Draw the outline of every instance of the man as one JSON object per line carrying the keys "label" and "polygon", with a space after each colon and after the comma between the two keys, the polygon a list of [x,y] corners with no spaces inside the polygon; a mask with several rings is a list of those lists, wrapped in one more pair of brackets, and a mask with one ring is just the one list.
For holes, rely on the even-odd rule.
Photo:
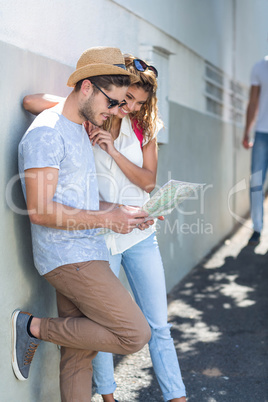
{"label": "man", "polygon": [[59,318],[38,318],[18,310],[14,312],[12,317],[13,339],[13,354],[12,361],[14,372],[19,380],[26,380],[34,353],[41,340],[52,342],[61,346],[60,382],[62,401],[89,401],[91,397],[92,360],[99,350],[122,354],[132,353],[142,348],[150,338],[149,326],[137,305],[109,268],[108,261],[108,252],[102,236],[97,236],[95,228],[105,227],[121,233],[128,233],[136,227],[146,228],[145,217],[149,216],[138,208],[115,205],[103,202],[99,204],[97,180],[91,144],[82,123],[88,120],[99,127],[111,115],[117,113],[119,106],[123,104],[128,86],[136,77],[128,73],[125,69],[123,56],[118,48],[90,48],[83,53],[78,62],[75,72],[69,77],[68,85],[75,88],[62,106],[45,111],[36,118],[25,134],[19,146],[19,167],[23,190],[31,223],[34,260],[37,269],[56,290]]}
{"label": "man", "polygon": [[[264,191],[263,187],[265,180],[266,173],[268,165],[268,78],[268,55],[266,57],[254,65],[251,74],[251,85],[249,101],[247,109],[245,132],[244,130],[243,146],[247,149],[252,148],[251,178],[250,187],[251,211],[251,216],[253,223],[254,232],[249,240],[249,244],[259,244],[261,233],[263,226],[263,213]],[[250,132],[254,123],[256,119],[254,145],[250,138]]]}

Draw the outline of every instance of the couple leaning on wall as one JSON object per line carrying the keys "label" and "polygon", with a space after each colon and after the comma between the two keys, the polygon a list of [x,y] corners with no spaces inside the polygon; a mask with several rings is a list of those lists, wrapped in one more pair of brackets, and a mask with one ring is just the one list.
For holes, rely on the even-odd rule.
{"label": "couple leaning on wall", "polygon": [[[148,342],[153,365],[165,401],[187,401],[176,352],[167,321],[167,304],[164,271],[155,233],[154,222],[141,208],[155,186],[157,167],[157,133],[162,125],[157,112],[157,69],[130,55],[123,56],[118,48],[100,47],[87,49],[81,56],[67,84],[74,89],[66,99],[44,95],[29,95],[24,100],[24,108],[38,115],[23,137],[19,145],[19,168],[23,192],[26,199],[32,231],[34,262],[38,271],[56,290],[59,318],[40,318],[16,309],[12,316],[13,346],[12,361],[14,373],[20,381],[28,378],[31,361],[38,346],[42,340],[61,345],[60,386],[62,401],[88,401],[91,397],[92,372],[94,382],[104,401],[111,402],[115,401],[113,394],[116,388],[112,353],[126,354],[138,351]],[[134,296],[135,302],[118,279],[121,263],[125,271]],[[101,235],[99,228],[107,229]]]}

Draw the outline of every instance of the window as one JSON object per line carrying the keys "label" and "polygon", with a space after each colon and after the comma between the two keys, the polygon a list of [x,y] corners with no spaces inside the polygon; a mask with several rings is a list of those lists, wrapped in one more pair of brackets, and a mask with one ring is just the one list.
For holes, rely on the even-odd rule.
{"label": "window", "polygon": [[244,124],[244,115],[246,98],[245,95],[245,89],[240,84],[235,82],[236,81],[231,80],[230,83],[230,120],[236,123],[240,124]]}
{"label": "window", "polygon": [[206,108],[207,112],[215,116],[219,117],[223,117],[224,101],[224,79],[223,74],[220,70],[208,63],[205,63],[205,88]]}
{"label": "window", "polygon": [[205,64],[205,88],[206,110],[208,113],[225,121],[240,125],[244,123],[246,96],[245,98],[246,89],[241,84],[234,80],[232,80],[219,69],[206,61]]}

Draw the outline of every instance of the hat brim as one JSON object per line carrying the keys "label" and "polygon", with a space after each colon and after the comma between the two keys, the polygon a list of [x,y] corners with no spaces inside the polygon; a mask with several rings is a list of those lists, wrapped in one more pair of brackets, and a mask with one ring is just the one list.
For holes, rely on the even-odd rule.
{"label": "hat brim", "polygon": [[139,81],[139,78],[134,74],[132,74],[120,67],[114,66],[110,64],[90,64],[92,65],[85,66],[78,69],[73,72],[70,76],[67,83],[67,86],[72,87],[74,87],[76,83],[83,79],[84,79],[96,76],[107,75],[125,75],[130,77],[131,83],[132,84],[133,84]]}

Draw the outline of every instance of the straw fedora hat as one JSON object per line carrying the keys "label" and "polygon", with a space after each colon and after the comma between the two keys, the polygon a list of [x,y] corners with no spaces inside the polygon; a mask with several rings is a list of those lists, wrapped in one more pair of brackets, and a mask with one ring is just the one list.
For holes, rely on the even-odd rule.
{"label": "straw fedora hat", "polygon": [[126,75],[130,77],[132,83],[136,82],[139,80],[137,76],[128,72],[125,66],[124,58],[120,50],[120,49],[112,47],[93,47],[83,52],[76,65],[76,69],[70,76],[68,80],[67,85],[73,88],[77,82],[83,79],[96,76],[105,75]]}

